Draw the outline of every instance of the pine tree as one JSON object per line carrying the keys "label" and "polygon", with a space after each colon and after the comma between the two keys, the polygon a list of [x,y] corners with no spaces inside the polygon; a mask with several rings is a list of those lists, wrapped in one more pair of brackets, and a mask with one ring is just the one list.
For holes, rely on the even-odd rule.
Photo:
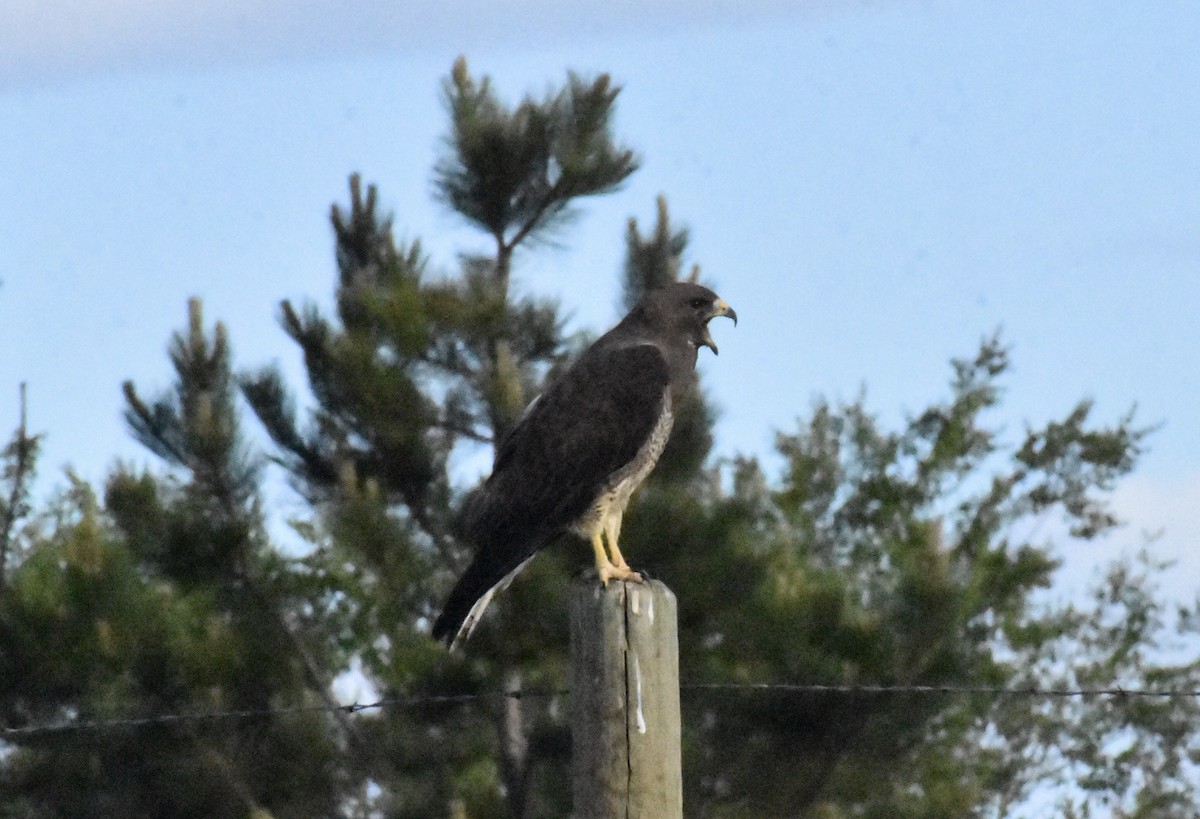
{"label": "pine tree", "polygon": [[[455,519],[462,492],[451,485],[447,462],[457,446],[491,445],[502,438],[551,369],[567,355],[557,304],[512,292],[511,271],[515,251],[561,229],[582,197],[612,192],[637,167],[633,153],[612,141],[610,119],[617,91],[605,76],[589,81],[571,74],[563,88],[538,101],[528,97],[510,111],[497,99],[488,80],[476,81],[459,59],[444,90],[452,124],[445,155],[435,169],[440,199],[494,241],[494,256],[466,258],[457,278],[434,278],[418,245],[396,246],[389,218],[379,214],[376,190],[352,176],[349,208],[332,210],[338,267],[337,320],[326,320],[314,309],[282,304],[283,327],[302,349],[315,408],[303,429],[279,372],[266,369],[243,379],[244,392],[302,492],[323,507],[315,530],[328,546],[326,572],[347,557],[356,567],[350,578],[353,614],[371,678],[388,692],[515,689],[533,684],[562,686],[566,638],[559,597],[565,572],[562,558],[547,558],[499,605],[473,643],[474,664],[447,659],[430,646],[419,624],[434,614],[453,571],[465,565],[468,547],[455,537]],[[566,812],[560,797],[538,810],[530,792],[544,758],[551,758],[560,778],[568,745],[562,720],[523,702],[510,701],[482,719],[494,725],[489,731],[467,715],[458,732],[496,736],[496,744],[461,749],[456,741],[421,753],[430,765],[469,753],[468,774],[423,802],[411,780],[394,790],[390,810],[421,817],[456,798],[465,799],[473,813],[496,800],[494,781],[476,798],[466,793],[498,748],[498,771],[512,816]],[[379,740],[378,747],[418,747],[402,713]],[[365,647],[386,634],[386,648]]]}
{"label": "pine tree", "polygon": [[[110,478],[102,505],[90,488],[76,480],[45,522],[29,531],[28,556],[17,570],[3,609],[4,704],[8,722],[119,719],[220,710],[259,712],[318,703],[329,682],[309,677],[303,658],[324,669],[331,660],[298,655],[290,630],[285,561],[267,540],[260,512],[259,464],[240,436],[235,386],[224,328],[205,333],[199,302],[190,303],[188,327],[173,339],[169,353],[177,375],[173,390],[146,404],[131,384],[125,385],[133,434],[171,467],[162,477],[121,467]],[[40,737],[25,745],[5,772],[5,792],[11,794],[19,816],[193,815],[327,815],[337,811],[346,784],[327,715],[291,713],[239,722],[184,720]]]}

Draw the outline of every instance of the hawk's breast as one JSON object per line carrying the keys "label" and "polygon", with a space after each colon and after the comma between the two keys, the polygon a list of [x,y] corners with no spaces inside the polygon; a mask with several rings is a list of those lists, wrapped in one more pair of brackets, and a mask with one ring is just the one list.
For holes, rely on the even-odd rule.
{"label": "hawk's breast", "polygon": [[654,468],[664,449],[669,438],[673,424],[672,400],[669,386],[662,394],[658,419],[649,435],[631,460],[611,474],[604,483],[599,494],[581,517],[569,528],[581,537],[589,540],[610,514],[622,515],[633,494]]}

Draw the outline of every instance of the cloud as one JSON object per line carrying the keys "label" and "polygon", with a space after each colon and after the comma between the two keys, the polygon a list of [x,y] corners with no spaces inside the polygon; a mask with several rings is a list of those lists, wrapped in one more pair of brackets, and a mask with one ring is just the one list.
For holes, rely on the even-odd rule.
{"label": "cloud", "polygon": [[1035,542],[1055,544],[1054,555],[1062,559],[1062,565],[1048,594],[1054,600],[1074,600],[1094,589],[1115,561],[1130,561],[1143,549],[1154,562],[1170,562],[1170,567],[1152,577],[1158,598],[1169,603],[1194,604],[1200,591],[1200,476],[1199,472],[1172,475],[1136,473],[1123,479],[1108,499],[1122,525],[1093,541],[1080,541],[1069,536],[1066,523],[1055,516],[1044,516],[1033,522],[1033,531],[1019,533]]}
{"label": "cloud", "polygon": [[[345,36],[348,17],[361,16],[363,12],[341,13],[331,1],[291,5],[262,0],[202,3],[173,0],[71,0],[55,3],[18,0],[16,8],[6,12],[7,21],[0,38],[0,75],[5,85],[53,81],[108,72],[227,64],[301,56],[323,48],[331,52],[351,44]],[[384,5],[364,4],[355,9],[372,8],[377,16],[383,13]],[[334,26],[335,37],[322,41],[320,34]],[[387,21],[379,18],[377,30]]]}
{"label": "cloud", "polygon": [[1071,595],[1093,586],[1114,560],[1131,557],[1144,548],[1155,561],[1170,561],[1172,565],[1154,579],[1163,599],[1179,603],[1195,603],[1200,586],[1200,473],[1171,476],[1151,476],[1135,473],[1122,481],[1111,497],[1113,509],[1124,525],[1095,542],[1083,543],[1063,538],[1058,539],[1064,546],[1057,552],[1065,561],[1056,584],[1057,590]]}
{"label": "cloud", "polygon": [[1148,550],[1155,558],[1174,561],[1174,566],[1161,577],[1162,589],[1169,598],[1183,602],[1193,601],[1200,589],[1200,474],[1187,474],[1175,477],[1151,477],[1135,474],[1126,479],[1114,494],[1114,505],[1119,516],[1130,524],[1126,527],[1130,535],[1122,539],[1139,544],[1149,542]]}
{"label": "cloud", "polygon": [[[781,0],[614,0],[601,4],[562,3],[557,0],[512,0],[506,4],[480,0],[405,1],[364,0],[351,4],[325,0],[291,3],[274,0],[227,0],[203,3],[179,0],[9,0],[0,34],[0,89],[50,83],[115,72],[200,67],[326,57],[340,58],[375,53],[403,53],[434,48],[469,50],[485,45],[532,42],[552,46],[556,40],[576,41],[633,31],[666,31],[694,25],[727,24],[798,13],[796,3]],[[802,5],[806,14],[849,5],[861,5],[864,0],[821,0]]]}

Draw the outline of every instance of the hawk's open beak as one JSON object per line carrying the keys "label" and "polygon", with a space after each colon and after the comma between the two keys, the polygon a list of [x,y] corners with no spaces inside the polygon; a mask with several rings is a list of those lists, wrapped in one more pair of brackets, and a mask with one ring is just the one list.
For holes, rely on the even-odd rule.
{"label": "hawk's open beak", "polygon": [[[737,324],[737,316],[736,311],[732,308],[722,299],[718,299],[714,302],[711,318],[722,316],[732,319],[735,325]],[[705,346],[709,347],[715,354],[719,354],[718,348],[709,331],[706,323],[704,329],[704,335],[701,343]]]}

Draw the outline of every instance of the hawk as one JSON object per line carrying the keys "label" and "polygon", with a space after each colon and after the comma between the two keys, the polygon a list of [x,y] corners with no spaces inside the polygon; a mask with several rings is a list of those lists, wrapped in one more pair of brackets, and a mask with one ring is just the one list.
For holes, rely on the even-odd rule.
{"label": "hawk", "polygon": [[474,559],[453,588],[432,633],[452,646],[469,636],[496,591],[503,590],[540,549],[563,532],[572,532],[591,543],[599,581],[606,585],[611,579],[641,581],[641,576],[629,567],[618,546],[622,517],[633,493],[653,469],[671,433],[674,404],[691,384],[700,346],[718,351],[707,325],[713,317],[726,316],[737,322],[736,312],[710,289],[688,282],[679,282],[648,292],[616,326],[590,346],[578,360],[528,405],[512,430],[498,445],[492,473],[468,503],[464,521],[465,536],[476,548]]}

